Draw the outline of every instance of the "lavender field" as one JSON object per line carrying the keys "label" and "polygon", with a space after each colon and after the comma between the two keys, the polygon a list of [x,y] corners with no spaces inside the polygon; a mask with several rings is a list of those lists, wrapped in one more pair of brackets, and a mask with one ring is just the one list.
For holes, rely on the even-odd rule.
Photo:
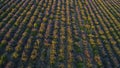
{"label": "lavender field", "polygon": [[0,0],[0,68],[120,68],[120,0]]}

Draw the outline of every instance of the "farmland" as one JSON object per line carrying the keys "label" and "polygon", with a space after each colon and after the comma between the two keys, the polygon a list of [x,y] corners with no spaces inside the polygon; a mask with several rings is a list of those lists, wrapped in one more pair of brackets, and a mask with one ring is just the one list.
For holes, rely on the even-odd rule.
{"label": "farmland", "polygon": [[120,68],[120,0],[0,0],[0,68]]}

